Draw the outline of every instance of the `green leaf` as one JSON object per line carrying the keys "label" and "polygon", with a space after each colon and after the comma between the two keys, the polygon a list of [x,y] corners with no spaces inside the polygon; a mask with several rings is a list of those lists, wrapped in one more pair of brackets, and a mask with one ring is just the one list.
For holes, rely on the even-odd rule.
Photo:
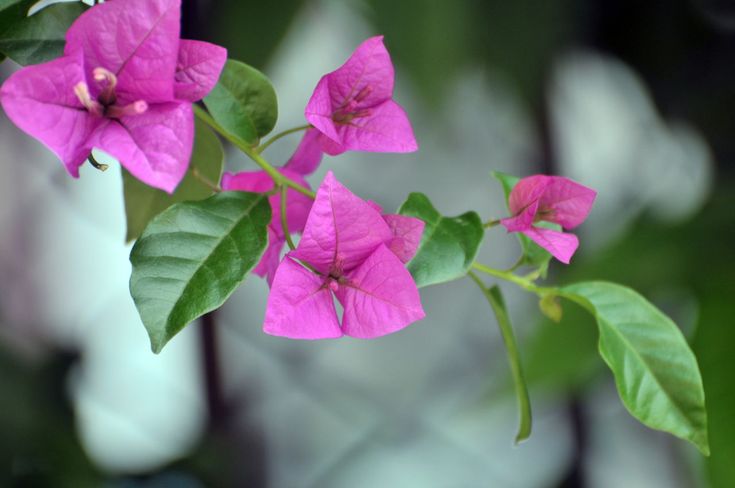
{"label": "green leaf", "polygon": [[420,193],[411,193],[406,201],[401,206],[398,212],[403,215],[419,218],[426,224],[420,246],[415,256],[408,265],[408,269],[419,287],[455,280],[466,275],[475,258],[484,235],[482,222],[477,212],[468,212],[456,217],[445,217],[439,214],[425,195]]}
{"label": "green leaf", "polygon": [[215,120],[226,130],[251,145],[256,145],[261,137],[269,133],[275,125],[278,113],[276,93],[270,81],[261,72],[250,66],[241,62],[233,60],[228,60],[216,86],[204,100],[205,105]]}
{"label": "green leaf", "polygon": [[532,426],[532,415],[530,399],[520,357],[520,353],[511,324],[510,318],[501,290],[497,285],[487,288],[484,284],[474,273],[468,274],[477,284],[481,288],[493,311],[497,320],[506,349],[513,379],[519,408],[519,426],[515,441],[517,445],[530,437]]}
{"label": "green leaf", "polygon": [[[515,234],[519,241],[522,249],[521,265],[526,265],[534,267],[540,271],[539,276],[546,278],[549,263],[552,257],[550,253],[546,250],[521,233],[516,232]],[[500,172],[495,171],[490,174],[499,181],[503,189],[507,206],[510,194],[513,188],[521,178]],[[556,230],[561,230],[560,226],[553,224],[544,222],[536,223],[536,225]]]}
{"label": "green leaf", "polygon": [[196,130],[193,150],[189,169],[184,178],[172,195],[160,190],[156,189],[143,183],[123,169],[123,176],[124,194],[127,222],[127,230],[126,241],[131,241],[139,237],[151,219],[173,204],[180,202],[202,200],[212,195],[213,191],[211,187],[204,183],[201,179],[216,184],[220,181],[224,163],[224,153],[220,142],[216,135],[199,119],[195,117],[195,124]]}
{"label": "green leaf", "polygon": [[72,23],[87,9],[87,5],[77,2],[72,3],[60,3],[51,5],[34,14],[15,23],[3,34],[0,40],[0,51],[21,65],[37,64],[62,56],[65,43],[65,34]]}
{"label": "green leaf", "polygon": [[707,424],[703,385],[696,359],[679,328],[665,315],[635,291],[620,285],[604,282],[583,282],[561,288],[561,295],[582,305],[596,317],[600,333],[598,346],[600,354],[613,372],[620,397],[630,413],[645,425],[655,429],[665,431],[691,442],[705,455],[709,455]]}
{"label": "green leaf", "polygon": [[204,314],[221,306],[258,262],[267,244],[266,228],[271,218],[270,206],[266,195],[241,192],[223,192],[199,202],[186,202],[175,204],[152,220],[134,246],[131,253],[132,273],[130,281],[130,291],[150,338],[153,352],[158,353],[169,340],[189,323]]}
{"label": "green leaf", "polygon": [[38,0],[0,0],[0,35],[15,23],[25,18],[30,8]]}

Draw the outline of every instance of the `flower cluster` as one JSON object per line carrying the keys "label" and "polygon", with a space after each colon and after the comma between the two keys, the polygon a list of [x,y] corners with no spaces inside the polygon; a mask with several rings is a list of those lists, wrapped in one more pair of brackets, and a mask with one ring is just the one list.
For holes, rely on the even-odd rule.
{"label": "flower cluster", "polygon": [[[264,329],[266,333],[297,339],[319,339],[340,337],[344,335],[362,338],[373,338],[394,332],[424,317],[417,287],[404,265],[416,252],[425,225],[418,219],[396,215],[381,216],[378,207],[357,197],[335,179],[332,173],[328,172],[319,190],[305,226],[303,235],[296,249],[288,254],[278,267],[268,301]],[[335,310],[332,292],[344,308],[341,327]]]}
{"label": "flower cluster", "polygon": [[[273,218],[267,229],[269,245],[253,272],[266,278],[271,287],[264,324],[265,333],[299,339],[320,339],[347,336],[370,338],[392,333],[424,317],[417,286],[405,266],[416,253],[422,240],[424,222],[416,218],[382,213],[380,205],[358,198],[328,172],[312,201],[306,177],[315,172],[325,154],[335,156],[347,151],[391,152],[404,153],[419,149],[405,110],[393,100],[394,68],[381,35],[362,42],[342,66],[320,78],[304,112],[309,125],[296,151],[283,167],[223,174],[222,190],[268,193]],[[192,103],[206,96],[216,85],[228,57],[225,48],[204,42],[180,39],[180,0],[113,0],[92,8],[78,18],[68,31],[63,56],[47,63],[23,68],[10,77],[0,89],[0,102],[8,115],[23,131],[39,139],[59,157],[71,175],[78,178],[79,169],[94,148],[110,153],[132,174],[150,186],[173,192],[188,169],[194,134]],[[522,179],[509,194],[511,217],[500,220],[509,232],[521,232],[567,264],[578,246],[577,236],[557,230],[575,228],[587,217],[595,197],[595,191],[561,177],[538,175]],[[303,234],[297,246],[282,257],[283,248],[292,233]],[[345,310],[340,323],[334,303],[335,296]],[[274,181],[275,170],[291,184],[284,194],[284,181]]]}
{"label": "flower cluster", "polygon": [[150,186],[173,192],[188,168],[193,145],[194,127],[191,103],[204,97],[216,84],[227,57],[226,49],[209,43],[180,39],[180,0],[128,0],[108,2],[93,7],[78,18],[67,32],[64,55],[56,60],[22,69],[9,78],[0,89],[0,102],[10,119],[24,131],[40,140],[58,156],[72,176],[79,177],[79,169],[94,148],[104,151],[117,159],[133,175]]}

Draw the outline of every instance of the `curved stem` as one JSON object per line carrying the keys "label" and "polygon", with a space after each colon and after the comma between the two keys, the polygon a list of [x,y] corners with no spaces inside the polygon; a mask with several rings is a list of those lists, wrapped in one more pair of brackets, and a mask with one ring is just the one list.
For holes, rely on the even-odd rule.
{"label": "curved stem", "polygon": [[90,153],[87,158],[90,164],[96,169],[103,172],[107,170],[109,167],[109,165],[101,163],[98,162],[91,153]]}
{"label": "curved stem", "polygon": [[288,187],[284,185],[281,188],[281,200],[280,204],[281,216],[281,224],[287,244],[291,250],[295,250],[295,246],[291,237],[288,226],[287,213],[287,201]]}
{"label": "curved stem", "polygon": [[215,121],[210,114],[198,105],[193,104],[194,112],[198,118],[204,122],[248,156],[267,173],[272,177],[276,186],[287,186],[313,199],[316,196],[314,192],[283,175],[260,155],[257,150],[235,135],[231,134]]}
{"label": "curved stem", "polygon": [[278,140],[288,135],[298,132],[302,131],[307,130],[312,127],[310,123],[302,126],[297,127],[283,131],[273,136],[256,148],[256,152],[261,153],[272,144]]}

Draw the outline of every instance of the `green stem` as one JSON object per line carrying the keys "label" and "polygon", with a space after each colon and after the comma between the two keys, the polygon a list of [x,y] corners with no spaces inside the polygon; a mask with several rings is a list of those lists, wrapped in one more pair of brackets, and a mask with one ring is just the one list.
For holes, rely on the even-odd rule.
{"label": "green stem", "polygon": [[510,320],[501,291],[497,285],[488,288],[476,274],[471,271],[467,273],[482,291],[490,305],[495,315],[506,349],[513,379],[519,410],[519,426],[515,441],[517,444],[527,439],[531,435],[532,421],[532,415],[530,399],[521,363],[520,354]]}
{"label": "green stem", "polygon": [[283,131],[273,136],[256,148],[256,152],[261,153],[272,144],[278,140],[288,135],[298,132],[302,131],[307,130],[312,127],[310,123],[302,126],[297,127]]}
{"label": "green stem", "polygon": [[197,117],[208,125],[226,139],[237,147],[257,164],[274,180],[275,186],[287,186],[313,199],[316,196],[314,192],[283,175],[260,155],[257,150],[238,137],[231,134],[215,121],[210,114],[198,105],[194,104],[194,111]]}
{"label": "green stem", "polygon": [[281,188],[281,200],[280,204],[281,216],[281,225],[288,245],[291,250],[295,250],[295,246],[291,237],[288,226],[287,215],[287,201],[288,187],[284,185]]}
{"label": "green stem", "polygon": [[500,279],[511,282],[532,293],[541,294],[548,293],[555,290],[554,288],[541,287],[536,285],[528,279],[516,275],[509,271],[504,271],[489,267],[485,265],[476,262],[471,265],[476,270]]}
{"label": "green stem", "polygon": [[524,277],[518,276],[509,271],[503,271],[475,262],[474,261],[471,268],[499,279],[513,283],[517,285],[525,290],[537,294],[540,298],[546,295],[559,296],[565,298],[579,305],[588,310],[590,309],[589,303],[583,299],[576,295],[568,293],[561,289],[556,287],[546,287],[535,285],[532,280],[538,278],[534,274]]}
{"label": "green stem", "polygon": [[484,223],[483,226],[485,229],[489,229],[496,226],[500,224],[500,219],[493,219]]}

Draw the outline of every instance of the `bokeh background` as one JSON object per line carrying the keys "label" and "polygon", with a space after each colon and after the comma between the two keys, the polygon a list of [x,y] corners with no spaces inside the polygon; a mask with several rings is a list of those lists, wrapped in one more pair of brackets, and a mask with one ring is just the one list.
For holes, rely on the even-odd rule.
{"label": "bokeh background", "polygon": [[[280,99],[279,130],[303,124],[303,108],[320,76],[340,65],[364,38],[382,33],[397,67],[396,97],[412,118],[421,149],[413,155],[348,154],[326,160],[311,182],[315,185],[329,168],[357,194],[396,209],[410,191],[423,191],[448,216],[476,208],[486,218],[503,216],[502,191],[488,174],[494,169],[522,176],[539,172],[564,174],[600,191],[590,219],[578,230],[583,244],[571,267],[553,263],[549,280],[610,279],[636,288],[677,320],[697,354],[705,384],[712,454],[707,460],[679,439],[644,428],[628,415],[597,352],[594,320],[569,304],[560,325],[543,320],[534,299],[504,284],[530,382],[536,424],[530,441],[513,447],[517,416],[503,344],[486,302],[468,280],[421,290],[428,318],[394,335],[371,341],[298,342],[269,337],[260,331],[267,293],[265,281],[251,277],[216,315],[188,327],[158,356],[153,355],[126,286],[130,271],[119,169],[100,173],[86,166],[79,181],[69,178],[52,154],[0,117],[0,486],[19,487],[534,487],[735,487],[735,285],[735,5],[720,0],[674,0],[667,2],[564,0],[346,0],[184,0],[184,34],[226,45],[232,57],[256,66],[272,78]],[[481,259],[496,266],[512,265],[518,253],[514,239],[495,229],[487,237]],[[286,160],[299,140],[294,136],[268,150],[267,157],[276,164]],[[226,159],[230,171],[252,167],[234,150]],[[18,67],[7,60],[0,67],[0,80]]]}

